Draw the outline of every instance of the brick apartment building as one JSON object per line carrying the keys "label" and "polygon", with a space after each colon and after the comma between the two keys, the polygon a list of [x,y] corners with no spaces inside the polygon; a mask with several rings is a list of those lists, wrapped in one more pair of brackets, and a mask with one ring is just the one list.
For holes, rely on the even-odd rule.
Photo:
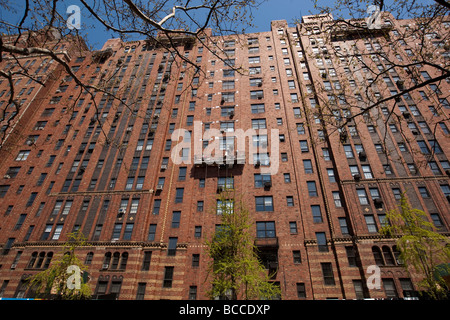
{"label": "brick apartment building", "polygon": [[[30,73],[42,74],[45,87],[17,77],[15,89],[23,106],[11,125],[1,129],[6,135],[1,149],[0,168],[0,297],[25,297],[27,277],[45,269],[60,253],[68,233],[81,230],[91,245],[76,252],[89,268],[89,282],[96,297],[112,296],[119,299],[205,299],[209,284],[205,281],[207,261],[204,240],[212,235],[221,217],[213,212],[222,187],[233,188],[244,199],[254,221],[255,242],[262,260],[281,289],[283,299],[345,299],[410,297],[417,288],[416,281],[400,264],[394,240],[378,236],[386,211],[396,208],[400,194],[405,191],[412,206],[424,210],[439,231],[446,235],[450,226],[449,137],[449,105],[446,98],[450,85],[445,81],[430,85],[378,106],[348,122],[344,131],[327,124],[327,109],[316,112],[333,93],[337,95],[343,90],[356,99],[368,87],[370,74],[363,66],[386,67],[384,60],[373,61],[370,52],[381,52],[408,61],[413,43],[398,46],[395,55],[388,45],[412,21],[396,20],[387,12],[379,30],[335,26],[332,32],[321,32],[334,21],[331,17],[304,16],[302,23],[290,28],[285,20],[271,22],[271,31],[214,39],[219,50],[213,52],[188,37],[177,39],[179,53],[202,66],[202,72],[196,74],[186,62],[147,41],[123,42],[117,38],[108,40],[100,51],[72,50],[73,42],[50,39],[48,45],[59,43],[62,55],[79,78],[95,85],[106,84],[106,88],[123,99],[122,103],[101,92],[92,97],[81,89],[60,65],[45,56],[22,57]],[[193,147],[180,150],[182,156],[192,161],[175,165],[171,155],[178,142],[170,139],[174,130],[186,128],[204,149],[214,140],[196,136],[194,130],[200,123],[202,132],[215,128],[229,137],[239,130],[255,129],[260,134],[250,137],[250,143],[263,149],[259,155],[251,154],[248,145],[244,155],[234,151],[235,139],[219,139],[220,150],[231,151],[236,160],[228,164],[207,163],[204,158],[194,158]],[[411,78],[405,69],[393,68],[373,90],[381,96],[398,89],[398,80]],[[381,288],[368,290],[366,284],[371,264],[381,267]],[[339,100],[330,114],[343,119],[358,110]],[[335,53],[349,51],[357,47],[363,60],[356,63]],[[0,106],[7,104],[9,84],[4,79],[0,84]],[[14,69],[14,61],[4,54],[1,70]],[[261,173],[272,164],[272,159],[281,159],[273,175]],[[434,75],[427,65],[420,68],[421,76]],[[428,42],[439,41],[439,32],[448,32],[446,24]],[[217,56],[227,53],[226,62]],[[14,111],[9,106],[5,119]],[[242,74],[231,66],[242,67]]]}

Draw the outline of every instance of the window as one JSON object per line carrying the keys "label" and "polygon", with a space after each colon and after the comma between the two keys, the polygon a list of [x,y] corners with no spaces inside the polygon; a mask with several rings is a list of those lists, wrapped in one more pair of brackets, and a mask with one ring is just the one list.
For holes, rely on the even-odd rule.
{"label": "window", "polygon": [[290,173],[285,173],[283,174],[284,176],[284,182],[286,183],[290,183],[291,181]]}
{"label": "window", "polygon": [[195,226],[194,237],[197,238],[201,238],[202,232],[202,226]]}
{"label": "window", "polygon": [[418,144],[420,149],[423,154],[429,154],[430,152],[427,145],[425,141],[417,141]]}
{"label": "window", "polygon": [[330,182],[336,182],[335,173],[333,168],[328,168],[330,169],[325,169],[327,170],[327,174]]}
{"label": "window", "polygon": [[395,199],[400,200],[401,198],[401,194],[402,196],[400,188],[392,188],[392,191]]}
{"label": "window", "polygon": [[161,199],[155,199],[153,209],[152,214],[159,214],[161,203]]}
{"label": "window", "polygon": [[183,202],[184,188],[176,188],[176,190],[175,203],[179,203]]}
{"label": "window", "polygon": [[297,293],[298,298],[306,298],[306,291],[305,284],[303,283],[296,283]]}
{"label": "window", "polygon": [[233,189],[234,187],[234,178],[232,177],[219,177],[218,180],[218,187],[220,187],[223,189]]}
{"label": "window", "polygon": [[199,267],[200,261],[200,254],[193,254],[192,257],[192,267]]}
{"label": "window", "polygon": [[253,90],[255,91],[250,91],[250,98],[252,99],[256,99],[260,100],[264,98],[264,95],[263,90]]}
{"label": "window", "polygon": [[23,223],[25,220],[27,215],[25,214],[21,214],[19,217],[13,230],[19,230],[23,224]]}
{"label": "window", "polygon": [[178,180],[180,181],[184,181],[186,177],[187,167],[180,167],[179,170]]}
{"label": "window", "polygon": [[134,223],[126,223],[124,232],[123,236],[123,240],[131,240],[132,230],[133,232]]}
{"label": "window", "polygon": [[256,228],[257,238],[274,238],[276,237],[275,226],[275,222],[273,221],[262,221],[264,222],[258,221],[260,222],[256,222]]}
{"label": "window", "polygon": [[228,200],[221,201],[223,200],[217,200],[216,210],[216,214],[219,215],[223,214],[224,213],[233,213],[234,211],[234,204],[233,200],[228,199]]}
{"label": "window", "polygon": [[143,264],[142,265],[141,270],[146,271],[148,271],[150,269],[150,265],[151,261],[152,251],[145,251],[144,254]]}
{"label": "window", "polygon": [[169,241],[167,255],[170,256],[174,256],[176,255],[176,251],[178,238],[176,237],[169,237]]}
{"label": "window", "polygon": [[347,246],[345,247],[348,261],[350,267],[354,267],[357,266],[356,261],[356,255],[355,248],[352,246]]}
{"label": "window", "polygon": [[300,144],[301,152],[304,153],[309,152],[309,149],[307,140],[300,140]]}
{"label": "window", "polygon": [[326,235],[324,232],[316,232],[316,238],[319,252],[328,252],[328,248],[327,244]]}
{"label": "window", "polygon": [[294,264],[300,264],[302,262],[301,259],[301,254],[300,250],[294,250],[293,252],[293,256]]}
{"label": "window", "polygon": [[26,204],[26,207],[30,207],[33,203],[35,199],[36,198],[38,193],[36,192],[32,192],[30,195],[30,196]]}
{"label": "window", "polygon": [[203,212],[204,208],[204,201],[197,201],[197,211],[199,212]]}
{"label": "window", "polygon": [[173,275],[174,271],[174,267],[172,266],[166,266],[165,269],[163,283],[163,287],[166,288],[170,288],[172,287]]}
{"label": "window", "polygon": [[293,234],[297,234],[298,232],[297,226],[297,222],[293,221],[292,221],[290,222],[289,223],[290,233]]}
{"label": "window", "polygon": [[338,191],[333,191],[332,193],[334,201],[335,207],[338,207],[336,208],[342,207],[342,204],[340,196],[340,192]]}
{"label": "window", "polygon": [[260,63],[260,57],[258,56],[254,56],[256,57],[249,57],[249,64]]}
{"label": "window", "polygon": [[361,188],[363,189],[356,189],[360,204],[363,205],[367,205],[369,204],[367,196],[365,189]]}
{"label": "window", "polygon": [[444,229],[445,231],[445,228],[439,215],[440,214],[435,213],[431,213],[430,215],[432,220],[432,222],[437,229]]}
{"label": "window", "polygon": [[441,172],[436,162],[434,161],[429,161],[428,164],[430,168],[434,175],[440,175],[441,173]]}
{"label": "window", "polygon": [[366,215],[364,216],[365,220],[368,230],[368,232],[373,233],[374,233],[378,232],[376,223],[373,215]]}
{"label": "window", "polygon": [[119,240],[122,228],[122,223],[116,223],[114,226],[112,235],[111,240]]}
{"label": "window", "polygon": [[441,186],[440,184],[441,190],[444,194],[446,197],[450,196],[450,186],[447,184],[442,184]]}
{"label": "window", "polygon": [[333,272],[332,265],[331,263],[321,263],[321,267],[323,276],[324,284],[327,285],[335,285],[335,281]]}
{"label": "window", "polygon": [[368,165],[362,165],[362,170],[364,174],[364,177],[367,179],[372,179],[373,177],[370,166]]}
{"label": "window", "polygon": [[173,228],[179,228],[180,225],[181,211],[173,211],[172,215],[172,219],[171,226]]}
{"label": "window", "polygon": [[287,206],[294,206],[294,203],[293,196],[286,196]]}
{"label": "window", "polygon": [[263,104],[252,104],[251,107],[251,113],[255,114],[257,113],[261,113],[265,112],[265,105]]}
{"label": "window", "polygon": [[149,229],[148,236],[147,240],[150,241],[154,241],[155,239],[156,229],[157,225],[155,224],[150,224]]}
{"label": "window", "polygon": [[197,286],[190,286],[189,289],[189,298],[187,299],[192,300],[196,300],[197,298]]}
{"label": "window", "polygon": [[347,221],[345,217],[340,217],[342,218],[338,218],[341,232],[344,235],[348,235],[349,233]]}
{"label": "window", "polygon": [[432,151],[437,154],[442,153],[442,150],[439,145],[437,141],[435,140],[428,140],[429,143]]}
{"label": "window", "polygon": [[30,154],[30,150],[20,150],[15,160],[18,161],[25,161],[29,155]]}
{"label": "window", "polygon": [[274,211],[273,203],[273,199],[272,196],[257,196],[256,195],[255,200],[256,211]]}
{"label": "window", "polygon": [[62,213],[62,215],[67,215],[70,211],[73,201],[71,200],[67,200],[64,206]]}
{"label": "window", "polygon": [[387,298],[397,298],[398,296],[393,279],[382,279],[383,287]]}
{"label": "window", "polygon": [[320,207],[320,205],[311,205],[311,208],[313,220],[314,223],[322,223],[323,221],[322,215]]}
{"label": "window", "polygon": [[348,159],[353,158],[354,158],[353,150],[352,149],[351,145],[344,145],[344,150],[345,154]]}
{"label": "window", "polygon": [[303,160],[303,162],[304,170],[305,174],[311,174],[313,173],[313,169],[311,160]]}
{"label": "window", "polygon": [[254,177],[254,187],[257,188],[261,188],[265,186],[266,182],[269,183],[271,183],[271,175],[269,174],[255,174]]}

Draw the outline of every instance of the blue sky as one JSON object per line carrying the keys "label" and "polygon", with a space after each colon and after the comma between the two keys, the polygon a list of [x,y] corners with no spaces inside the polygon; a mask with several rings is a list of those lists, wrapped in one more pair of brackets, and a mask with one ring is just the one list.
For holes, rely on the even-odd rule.
{"label": "blue sky", "polygon": [[[312,0],[266,0],[259,8],[253,12],[255,18],[253,22],[256,27],[248,29],[248,33],[255,32],[259,32],[270,31],[270,22],[273,20],[286,20],[290,25],[296,17],[300,19],[302,15],[306,15],[310,14],[309,10],[313,10]],[[117,35],[113,35],[105,30],[102,25],[88,30],[83,30],[82,34],[87,33],[88,43],[94,49],[100,49],[106,40],[113,37],[117,37]],[[25,1],[21,0],[16,0],[9,4],[17,10],[17,14],[3,13],[0,12],[0,18],[5,19],[14,24],[18,24],[23,15],[24,5]],[[66,7],[73,4],[78,5],[81,9],[81,17],[82,21],[91,26],[94,20],[88,18],[89,13],[78,0],[64,0],[58,3],[60,8],[60,13],[64,13]],[[322,0],[325,2],[331,2],[331,0]]]}
{"label": "blue sky", "polygon": [[[248,31],[255,32],[259,32],[270,31],[270,22],[273,20],[286,20],[290,25],[294,19],[301,19],[301,16],[308,15],[312,12],[314,12],[313,4],[311,0],[269,0],[262,4],[257,11],[254,12],[255,18],[254,23],[257,28]],[[329,2],[328,0],[323,2]]]}
{"label": "blue sky", "polygon": [[[259,8],[253,12],[254,18],[253,23],[255,27],[247,29],[247,33],[270,31],[270,22],[273,20],[286,20],[291,26],[295,18],[300,20],[302,16],[317,13],[314,8],[312,0],[266,0]],[[118,36],[104,30],[104,27],[92,18],[89,18],[90,14],[78,0],[64,0],[57,2],[60,9],[60,13],[64,14],[65,9],[72,4],[78,5],[81,9],[81,22],[90,25],[95,24],[95,28],[86,28],[80,33],[87,34],[87,40],[92,49],[96,50],[100,49],[107,39],[116,37]],[[9,4],[17,10],[16,15],[9,12],[0,12],[0,19],[5,19],[14,24],[18,24],[23,15],[24,0],[11,0]],[[335,0],[320,0],[319,4],[323,6],[332,6]],[[419,3],[428,3],[433,2],[433,0],[419,0]],[[386,0],[385,3],[395,3],[394,0]]]}
{"label": "blue sky", "polygon": [[[248,33],[270,31],[270,22],[273,20],[286,20],[289,24],[293,23],[294,19],[300,19],[302,15],[308,15],[314,10],[312,0],[266,0],[258,9],[253,12],[254,18],[253,24],[256,26],[247,30]],[[113,36],[104,31],[102,27],[94,30],[88,30],[88,38],[89,44],[93,46],[95,49],[99,49],[107,39],[112,38]],[[327,0],[326,2],[331,2]]]}

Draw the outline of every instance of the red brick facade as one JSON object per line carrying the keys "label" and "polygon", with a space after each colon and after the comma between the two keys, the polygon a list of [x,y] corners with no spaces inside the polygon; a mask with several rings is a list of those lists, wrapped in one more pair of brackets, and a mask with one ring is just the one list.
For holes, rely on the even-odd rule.
{"label": "red brick facade", "polygon": [[[381,227],[382,214],[397,206],[394,192],[405,190],[412,205],[425,211],[443,234],[447,234],[450,222],[448,194],[448,133],[437,127],[435,137],[443,151],[434,155],[440,174],[433,173],[429,166],[418,164],[430,160],[420,153],[401,151],[399,144],[405,136],[411,140],[407,147],[419,150],[416,141],[432,139],[425,133],[418,136],[406,129],[404,135],[388,132],[385,145],[392,148],[388,158],[377,149],[385,133],[382,105],[370,111],[373,127],[360,116],[347,124],[354,128],[344,142],[332,126],[322,126],[320,120],[326,120],[326,110],[317,118],[309,101],[327,99],[327,92],[320,89],[326,79],[319,69],[326,69],[330,81],[345,83],[355,79],[357,88],[365,88],[368,79],[361,70],[330,55],[332,45],[350,51],[352,43],[365,53],[365,43],[377,43],[387,49],[386,38],[379,35],[316,45],[310,38],[321,38],[314,31],[323,25],[307,18],[304,23],[290,28],[285,21],[272,21],[271,31],[224,38],[214,38],[217,48],[187,41],[177,48],[203,67],[196,75],[190,66],[143,41],[124,43],[117,39],[109,39],[98,53],[84,51],[82,55],[66,54],[76,75],[120,96],[129,107],[98,92],[95,97],[85,93],[54,64],[45,73],[46,85],[24,102],[30,104],[2,148],[0,190],[1,235],[0,284],[2,297],[22,297],[25,293],[20,281],[41,270],[59,254],[69,232],[81,230],[92,246],[77,250],[80,258],[89,266],[90,284],[96,296],[113,293],[120,299],[205,299],[209,284],[205,279],[207,263],[204,240],[211,237],[221,217],[214,213],[219,187],[228,178],[233,177],[233,187],[251,212],[257,244],[267,268],[276,272],[274,279],[280,286],[283,299],[339,299],[405,297],[408,290],[417,290],[414,279],[397,263],[393,239],[382,239],[377,232]],[[204,128],[233,131],[255,128],[255,119],[264,119],[268,134],[268,153],[274,152],[271,129],[279,130],[279,167],[266,186],[258,175],[264,167],[251,164],[247,144],[246,163],[227,166],[186,164],[174,165],[171,155],[178,142],[167,145],[173,131],[182,128],[193,131],[199,120]],[[411,108],[412,121],[427,123],[430,129],[439,123],[448,123],[448,109],[442,107],[441,115],[433,116],[428,106],[440,104],[434,95],[429,104],[423,102],[419,92],[413,91],[403,105]],[[367,290],[368,266],[381,264],[381,289]],[[222,55],[226,49],[229,57],[242,72],[234,71],[215,55]],[[387,31],[394,38],[393,30],[402,28],[402,22],[390,17],[391,28]],[[356,180],[349,166],[358,166],[361,178]],[[448,83],[443,81],[438,85],[442,92],[448,92]],[[416,162],[417,172],[413,174],[407,166]],[[406,78],[402,69],[390,75]],[[9,89],[4,80],[0,85],[0,91]],[[386,174],[384,165],[389,163],[392,173]],[[25,78],[20,85],[29,90]],[[45,58],[37,56],[35,66]],[[202,139],[194,134],[191,141]],[[2,68],[12,61],[5,59]],[[324,234],[325,244],[318,243]],[[189,151],[193,161],[193,145]],[[426,189],[429,197],[421,196]],[[390,88],[380,88],[381,94]]]}

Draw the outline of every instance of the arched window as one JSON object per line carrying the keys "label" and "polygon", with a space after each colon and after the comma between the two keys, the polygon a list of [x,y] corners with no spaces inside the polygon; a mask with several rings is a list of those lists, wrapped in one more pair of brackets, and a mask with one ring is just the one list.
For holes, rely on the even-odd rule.
{"label": "arched window", "polygon": [[126,268],[126,266],[128,258],[128,254],[129,253],[125,252],[121,254],[123,255],[122,256],[120,265],[120,269],[125,270]]}
{"label": "arched window", "polygon": [[376,265],[378,266],[382,266],[384,265],[384,261],[382,256],[380,248],[376,246],[374,246],[372,247],[372,251],[375,261]]}
{"label": "arched window", "polygon": [[37,258],[38,254],[38,252],[33,252],[32,254],[29,262],[27,268],[33,268]]}
{"label": "arched window", "polygon": [[111,265],[111,269],[113,270],[117,269],[119,262],[120,257],[120,253],[119,252],[115,252],[113,255],[112,263]]}
{"label": "arched window", "polygon": [[394,245],[392,248],[392,249],[394,256],[396,264],[401,265],[403,265],[403,262],[401,258],[400,257],[400,251],[397,246]]}
{"label": "arched window", "polygon": [[38,258],[36,265],[33,267],[37,268],[41,268],[43,262],[45,258],[45,252],[40,252]]}
{"label": "arched window", "polygon": [[395,265],[395,261],[391,251],[390,247],[386,246],[383,246],[382,248],[384,259],[386,263],[386,265]]}
{"label": "arched window", "polygon": [[86,256],[85,263],[86,265],[90,265],[92,262],[94,253],[93,252],[89,252],[89,254],[88,252]]}
{"label": "arched window", "polygon": [[111,252],[106,252],[104,257],[103,266],[102,264],[102,269],[108,269],[111,261]]}
{"label": "arched window", "polygon": [[48,252],[46,256],[45,262],[43,268],[46,269],[49,267],[51,260],[53,256],[53,252]]}

